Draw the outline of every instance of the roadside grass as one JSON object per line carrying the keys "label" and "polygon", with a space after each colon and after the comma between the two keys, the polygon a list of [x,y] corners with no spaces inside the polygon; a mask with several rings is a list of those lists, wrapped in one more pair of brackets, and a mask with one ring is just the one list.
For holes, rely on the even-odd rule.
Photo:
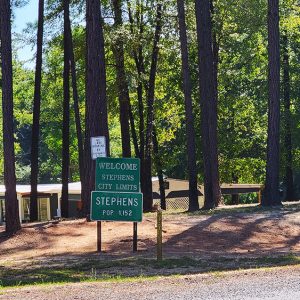
{"label": "roadside grass", "polygon": [[27,268],[14,268],[11,266],[0,266],[0,289],[33,285],[38,285],[61,284],[79,282],[92,282],[96,281],[123,282],[145,280],[154,280],[163,276],[175,276],[188,274],[211,273],[218,276],[224,272],[238,270],[282,267],[296,265],[300,265],[300,256],[291,254],[284,256],[252,258],[227,258],[222,257],[208,260],[185,257],[179,258],[168,258],[159,263],[154,259],[137,258],[119,259],[107,261],[96,259],[84,259],[78,264],[73,264],[67,261],[60,265],[52,265],[50,263],[47,267],[38,265],[32,265]]}

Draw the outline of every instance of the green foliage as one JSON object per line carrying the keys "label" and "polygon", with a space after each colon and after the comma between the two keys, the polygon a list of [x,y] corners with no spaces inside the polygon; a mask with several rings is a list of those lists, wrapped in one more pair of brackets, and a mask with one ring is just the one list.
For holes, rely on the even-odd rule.
{"label": "green foliage", "polygon": [[[267,2],[262,0],[249,1],[245,0],[213,0],[214,10],[213,19],[214,31],[219,49],[218,100],[218,125],[220,176],[222,182],[263,183],[265,174],[267,127]],[[107,94],[108,100],[111,155],[117,157],[121,155],[121,141],[115,64],[112,50],[114,44],[121,38],[124,44],[126,71],[133,113],[138,134],[139,117],[138,112],[137,86],[139,82],[147,83],[150,65],[155,21],[155,6],[157,1],[140,1],[131,0],[122,2],[124,25],[117,28],[113,26],[111,5],[110,1],[102,1],[102,12],[104,25],[107,71]],[[155,125],[157,129],[160,155],[163,165],[164,172],[168,177],[187,178],[186,129],[182,88],[180,50],[176,4],[175,0],[164,1],[163,32],[159,46],[160,50],[155,93]],[[62,103],[63,95],[62,88],[63,58],[61,1],[49,0],[46,3],[46,36],[44,44],[44,57],[42,91],[40,158],[40,182],[59,182],[61,170]],[[16,58],[14,64],[14,84],[17,174],[19,181],[28,182],[29,178],[33,90],[34,86],[34,71],[26,69]],[[300,169],[300,109],[299,92],[300,36],[299,32],[300,20],[300,10],[297,0],[281,0],[281,31],[288,35],[289,41],[291,87],[291,113],[293,149],[293,168],[297,173]],[[186,13],[193,92],[197,150],[198,180],[202,183],[203,173],[203,165],[201,149],[200,124],[200,113],[198,84],[197,49],[194,9],[194,1],[186,1]],[[72,0],[71,7],[73,33],[82,126],[84,130],[85,74],[85,29],[83,25],[85,5],[83,0]],[[71,155],[71,180],[79,179],[77,143],[73,109],[71,109],[70,147]],[[142,45],[146,73],[139,79],[132,53]],[[36,27],[34,23],[29,25],[21,40],[26,40],[33,45]],[[128,18],[128,2],[135,22],[131,25]],[[141,33],[139,25],[141,10],[143,14],[143,29]],[[0,174],[3,174],[3,156],[0,155]],[[23,5],[27,1],[14,1],[16,6]],[[282,157],[282,173],[283,175],[285,162]],[[2,130],[0,130],[0,141],[2,141]],[[0,153],[4,150],[0,142]],[[145,113],[148,106],[144,103]],[[144,101],[147,92],[144,90]]]}

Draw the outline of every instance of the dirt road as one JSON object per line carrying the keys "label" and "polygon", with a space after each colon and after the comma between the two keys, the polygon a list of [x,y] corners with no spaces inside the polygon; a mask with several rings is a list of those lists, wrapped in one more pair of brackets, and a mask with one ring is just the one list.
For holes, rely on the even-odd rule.
{"label": "dirt road", "polygon": [[167,300],[182,299],[186,300],[193,299],[233,299],[237,300],[241,299],[250,300],[254,299],[293,300],[300,299],[300,266],[295,267],[269,269],[265,270],[253,270],[202,275],[187,275],[179,277],[161,278],[157,280],[113,283],[84,283],[70,284],[55,286],[20,288],[1,291],[0,299],[11,300],[31,300],[35,299],[42,300],[56,299],[63,300],[86,300],[84,299],[93,300],[103,299],[112,300],[133,300],[137,299],[142,300],[151,299],[155,300],[162,299]]}

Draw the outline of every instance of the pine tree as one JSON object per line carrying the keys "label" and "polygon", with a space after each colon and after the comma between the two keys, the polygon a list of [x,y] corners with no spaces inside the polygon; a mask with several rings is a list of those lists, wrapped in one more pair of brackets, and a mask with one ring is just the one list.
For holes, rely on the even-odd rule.
{"label": "pine tree", "polygon": [[106,144],[108,155],[109,153],[109,142],[108,119],[107,110],[106,87],[106,71],[104,45],[104,41],[102,23],[100,2],[96,0],[86,0],[86,43],[87,47],[86,66],[86,108],[85,131],[85,145],[84,149],[85,161],[85,176],[82,185],[82,195],[84,207],[84,212],[89,220],[91,191],[93,191],[95,186],[95,162],[91,160],[91,155],[90,138],[94,136],[106,136]]}
{"label": "pine tree", "polygon": [[2,84],[2,102],[3,124],[3,137],[4,159],[4,181],[6,190],[5,195],[6,221],[6,231],[8,234],[12,234],[18,231],[21,227],[19,215],[18,202],[16,192],[15,158],[14,147],[14,127],[13,120],[14,122],[13,109],[13,93],[12,58],[11,29],[11,13],[10,0],[0,0],[0,29],[1,51]]}
{"label": "pine tree", "polygon": [[44,0],[39,0],[38,20],[37,43],[36,61],[35,80],[34,92],[33,109],[33,122],[32,129],[31,152],[31,186],[30,209],[30,221],[37,221],[38,219],[37,189],[38,179],[38,163],[39,151],[40,129],[40,118],[41,96],[42,67],[42,50],[43,46],[44,18]]}
{"label": "pine tree", "polygon": [[268,60],[269,58],[268,77],[269,100],[268,103],[268,127],[267,150],[266,180],[265,187],[264,196],[262,200],[262,206],[278,205],[281,204],[279,193],[279,150],[280,132],[279,134],[280,126],[280,52],[279,29],[279,0],[268,0]]}
{"label": "pine tree", "polygon": [[182,66],[183,88],[185,100],[185,112],[187,144],[188,169],[189,175],[189,211],[195,211],[199,209],[198,195],[197,180],[196,157],[195,135],[194,120],[192,104],[191,83],[191,78],[189,64],[189,60],[187,38],[185,16],[184,0],[177,0],[178,13],[179,25],[180,36],[181,50]]}
{"label": "pine tree", "polygon": [[210,5],[210,0],[196,0],[195,5],[197,28],[198,50],[199,78],[200,99],[201,115],[201,127],[203,150],[204,172],[204,186],[205,192],[204,209],[211,209],[219,205],[221,198],[221,194],[219,180],[218,149],[217,136],[217,101],[215,89],[214,66],[212,39],[212,27]]}
{"label": "pine tree", "polygon": [[[130,100],[127,80],[125,71],[124,54],[123,37],[117,32],[117,38],[113,46],[113,50],[115,59],[116,67],[116,75],[119,101],[120,111],[121,136],[122,140],[122,153],[123,157],[130,157],[131,155],[130,135],[129,120],[129,112]],[[116,30],[119,30],[122,26],[123,22],[122,17],[122,0],[114,0],[112,1],[114,13],[114,26]]]}
{"label": "pine tree", "polygon": [[61,209],[62,217],[68,218],[68,189],[69,175],[70,153],[70,140],[69,136],[70,130],[70,57],[71,59],[70,50],[70,28],[69,5],[69,0],[63,0],[64,22],[64,32],[63,36],[64,44],[64,60],[63,83],[63,115],[62,138],[63,142],[62,151],[62,186]]}

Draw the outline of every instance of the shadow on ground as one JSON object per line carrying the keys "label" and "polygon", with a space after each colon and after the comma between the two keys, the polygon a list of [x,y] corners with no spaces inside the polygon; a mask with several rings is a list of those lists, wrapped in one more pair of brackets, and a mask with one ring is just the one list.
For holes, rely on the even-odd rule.
{"label": "shadow on ground", "polygon": [[[251,258],[258,257],[298,254],[300,250],[300,205],[290,208],[263,210],[256,209],[255,213],[235,211],[223,212],[212,215],[195,214],[165,215],[163,225],[164,232],[163,251],[165,258],[180,257],[215,259],[221,257],[238,258],[247,257]],[[96,251],[96,238],[95,223],[87,223],[83,220],[56,223],[50,222],[35,224],[26,224],[22,230],[12,237],[8,238],[0,234],[0,265],[11,266],[23,266],[31,262],[46,265],[55,261],[62,265],[70,256],[89,259],[100,258]],[[138,226],[138,253],[132,253],[132,224],[118,223],[103,223],[103,248],[106,252],[99,255],[111,259],[122,259],[130,257],[150,259],[156,256],[156,242],[155,215],[147,215],[144,219],[143,223]]]}

